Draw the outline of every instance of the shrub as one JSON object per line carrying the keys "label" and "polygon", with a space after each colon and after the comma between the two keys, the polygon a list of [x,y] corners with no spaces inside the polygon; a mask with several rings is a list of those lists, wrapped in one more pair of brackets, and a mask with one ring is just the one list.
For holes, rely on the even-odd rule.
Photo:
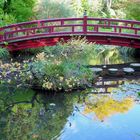
{"label": "shrub", "polygon": [[85,88],[91,85],[93,77],[92,73],[89,69],[84,66],[85,63],[86,65],[91,56],[90,55],[93,50],[94,46],[94,44],[90,43],[88,43],[86,39],[78,37],[79,38],[73,38],[73,37],[67,42],[61,42],[56,46],[50,47],[46,47],[44,48],[44,52],[37,54],[35,58],[33,63],[31,64],[32,70],[31,70],[34,76],[34,80],[32,81],[36,81],[35,84],[39,85],[43,88],[49,90],[53,90],[57,91],[62,90],[66,90],[64,91],[71,90],[77,88]]}
{"label": "shrub", "polygon": [[3,63],[1,60],[0,63],[0,84],[6,84],[7,88],[9,84],[9,86],[15,86],[19,87],[21,86],[25,87],[23,86],[29,86],[27,87],[31,86],[32,82],[32,77],[33,77],[31,72],[30,71],[29,67],[29,63],[28,61],[21,63],[23,64],[16,62],[12,62],[12,61],[9,63]]}
{"label": "shrub", "polygon": [[51,18],[57,18],[55,17],[60,18],[68,17],[72,15],[72,12],[68,6],[68,4],[67,6],[64,2],[62,3],[50,0],[42,0],[42,2],[38,5],[37,6],[37,13],[36,11],[37,15],[36,13],[38,19]]}
{"label": "shrub", "polygon": [[5,48],[0,47],[0,59],[3,59],[9,57],[9,55],[10,55],[8,50]]}
{"label": "shrub", "polygon": [[[91,85],[92,79],[92,75],[91,71],[84,67],[85,66],[78,65],[75,63],[68,63],[65,61],[61,62],[57,61],[51,61],[42,63],[42,59],[41,61],[37,62],[39,61],[33,63],[33,70],[34,76],[37,80],[35,81],[39,82],[36,84],[39,85],[43,88],[49,90],[53,90],[57,91],[61,90],[65,90],[65,91],[77,88],[84,87],[84,88]],[[39,65],[43,67],[40,70],[38,66]]]}

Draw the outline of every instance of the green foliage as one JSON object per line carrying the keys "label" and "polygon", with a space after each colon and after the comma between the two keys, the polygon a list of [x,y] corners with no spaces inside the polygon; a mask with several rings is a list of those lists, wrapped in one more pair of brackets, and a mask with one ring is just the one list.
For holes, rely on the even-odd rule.
{"label": "green foliage", "polygon": [[35,86],[46,89],[47,90],[53,90],[57,91],[61,90],[65,90],[65,91],[74,89],[79,88],[85,88],[91,86],[93,73],[87,68],[83,65],[87,65],[92,55],[92,52],[94,52],[94,45],[93,43],[89,43],[85,38],[76,37],[72,37],[68,42],[61,42],[56,46],[45,47],[42,51],[43,52],[39,53],[33,58],[29,60],[23,61],[22,63],[16,62],[4,63],[6,62],[0,62],[1,64],[0,80],[1,80],[0,84],[7,84],[10,86],[24,87]]}
{"label": "green foliage", "polygon": [[42,0],[42,1],[38,6],[36,13],[37,13],[37,19],[56,18],[56,17],[60,18],[61,16],[61,18],[66,17],[68,17],[72,15],[72,12],[68,6],[69,5],[67,5],[64,3],[60,3],[55,1],[49,0],[45,1],[47,0]]}
{"label": "green foliage", "polygon": [[137,96],[140,96],[140,92],[136,93],[139,95]]}
{"label": "green foliage", "polygon": [[135,49],[133,48],[124,47],[120,47],[119,50],[119,51],[122,55],[129,56],[133,56],[135,52]]}
{"label": "green foliage", "polygon": [[85,66],[88,62],[91,56],[94,46],[94,44],[90,43],[88,43],[86,39],[78,37],[79,38],[72,38],[66,43],[62,42],[60,43],[56,46],[50,47],[46,47],[43,52],[38,54],[32,64],[32,71],[35,78],[34,81],[36,81],[38,86],[39,85],[48,90],[53,90],[57,91],[61,90],[65,90],[65,91],[73,89],[82,87],[83,88],[90,86],[93,78],[92,75],[93,75],[91,71],[83,66],[85,63]]}
{"label": "green foliage", "polygon": [[6,59],[6,58],[10,56],[8,55],[10,55],[8,50],[5,48],[0,47],[0,59]]}
{"label": "green foliage", "polygon": [[90,17],[95,17],[112,18],[118,18],[125,19],[123,18],[131,19],[140,20],[140,14],[139,16],[140,10],[140,5],[139,1],[135,0],[134,1],[128,0],[103,0],[101,1],[93,0],[92,3],[87,0],[72,0],[71,2],[71,6],[74,11],[75,15],[78,17],[83,15],[85,9],[86,11],[87,9],[87,15]]}
{"label": "green foliage", "polygon": [[84,11],[87,10],[87,15],[90,17],[97,17],[99,14],[99,10],[100,12],[101,6],[100,8],[101,2],[99,1],[92,1],[92,3],[91,3],[87,0],[79,0],[81,1],[76,0],[72,0],[71,3],[71,7],[73,10],[76,16],[79,17],[83,16]]}
{"label": "green foliage", "polygon": [[0,22],[0,27],[4,26],[15,23],[16,21],[16,17],[15,19],[14,15],[10,14],[5,14],[1,15],[1,16],[3,20]]}
{"label": "green foliage", "polygon": [[110,64],[113,63],[117,64],[118,63],[122,63],[122,59],[119,58],[121,57],[118,50],[119,47],[115,46],[99,45],[95,45],[93,53],[90,61],[90,65],[106,64]]}
{"label": "green foliage", "polygon": [[0,2],[0,26],[3,26],[18,22],[27,21],[29,21],[34,15],[33,9],[35,5],[35,0],[6,0],[2,1],[2,0]]}
{"label": "green foliage", "polygon": [[15,3],[15,0],[12,0],[10,10],[9,10],[12,14],[13,15],[16,17],[17,21],[18,22],[29,21],[33,16],[34,15],[33,10],[35,4],[35,0],[17,0]]}
{"label": "green foliage", "polygon": [[138,1],[128,1],[125,11],[126,11],[126,17],[129,19],[136,20],[140,20],[140,13],[139,15],[140,11],[140,2]]}

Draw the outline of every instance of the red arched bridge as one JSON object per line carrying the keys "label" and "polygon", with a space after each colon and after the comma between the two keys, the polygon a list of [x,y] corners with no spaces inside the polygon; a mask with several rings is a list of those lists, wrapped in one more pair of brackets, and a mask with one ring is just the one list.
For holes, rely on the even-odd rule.
{"label": "red arched bridge", "polygon": [[27,22],[16,24],[11,25],[0,28],[0,45],[8,47],[8,49],[12,51],[16,50],[20,50],[28,48],[33,48],[46,46],[50,46],[54,45],[63,38],[64,40],[68,40],[72,36],[76,36],[78,35],[83,37],[84,35],[90,42],[94,42],[98,44],[114,45],[130,47],[135,48],[140,48],[140,21],[124,20],[117,19],[99,18],[93,18],[85,16],[81,18],[71,18],[51,19],[39,20],[35,21]]}

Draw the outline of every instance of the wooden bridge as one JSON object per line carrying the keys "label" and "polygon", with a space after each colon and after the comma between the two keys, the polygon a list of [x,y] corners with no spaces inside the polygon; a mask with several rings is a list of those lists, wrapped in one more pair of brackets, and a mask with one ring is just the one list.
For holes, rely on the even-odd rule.
{"label": "wooden bridge", "polygon": [[35,21],[20,23],[7,26],[0,28],[0,46],[4,47],[5,45],[9,50],[13,51],[20,50],[28,48],[33,48],[47,46],[52,46],[54,45],[63,38],[65,41],[69,39],[73,36],[77,36],[86,37],[90,42],[94,42],[98,44],[114,45],[130,47],[135,48],[140,48],[140,21],[124,20],[117,19],[99,18],[93,18],[85,16],[81,18],[71,18],[51,19],[39,20]]}

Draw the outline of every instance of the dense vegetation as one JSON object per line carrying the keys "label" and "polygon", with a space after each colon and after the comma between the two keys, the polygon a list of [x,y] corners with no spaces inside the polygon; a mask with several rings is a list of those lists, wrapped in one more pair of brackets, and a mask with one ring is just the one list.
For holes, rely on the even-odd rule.
{"label": "dense vegetation", "polygon": [[[77,38],[75,39],[73,38],[66,43],[60,42],[57,46],[38,49],[27,50],[31,53],[35,55],[31,58],[27,59],[27,61],[17,62],[13,61],[7,62],[0,61],[1,65],[0,71],[1,77],[1,84],[7,83],[12,84],[18,86],[22,85],[27,86],[38,87],[49,90],[53,90],[57,91],[62,90],[69,90],[77,88],[81,88],[90,87],[93,81],[92,77],[93,73],[85,67],[85,65],[92,64],[97,64],[101,57],[105,58],[103,64],[107,64],[111,59],[117,60],[120,54],[126,54],[126,52],[133,53],[133,49],[116,49],[116,47],[110,48],[105,46],[101,46],[90,43],[88,43],[86,39]],[[82,16],[85,9],[87,10],[87,15],[93,17],[97,16],[98,17],[125,18],[134,19],[139,19],[139,5],[138,1],[124,0],[104,0],[96,1],[94,0],[91,2],[87,0],[80,0],[80,4],[78,0],[67,1],[43,0],[8,0],[0,0],[0,14],[1,26],[6,25],[13,23],[45,18],[50,18],[74,16],[78,17]],[[0,48],[0,59],[7,59],[9,56],[9,52],[4,48]],[[96,58],[96,62],[94,61]],[[108,55],[108,57],[105,56]]]}
{"label": "dense vegetation", "polygon": [[86,39],[74,38],[73,38],[66,43],[60,43],[56,46],[51,47],[47,47],[41,50],[42,51],[34,56],[36,57],[31,58],[26,61],[21,62],[17,62],[3,63],[1,60],[1,75],[0,80],[1,78],[1,84],[5,84],[6,83],[10,85],[14,85],[18,87],[21,86],[27,86],[43,88],[43,89],[57,91],[61,90],[65,90],[65,91],[77,88],[85,88],[90,86],[92,82],[93,78],[92,73],[89,69],[85,67],[91,57],[90,52],[95,52],[93,51],[94,47],[94,44],[90,43],[88,43]]}
{"label": "dense vegetation", "polygon": [[[85,89],[91,87],[96,77],[95,73],[86,65],[107,64],[111,62],[120,63],[126,62],[126,60],[119,59],[121,55],[126,56],[129,54],[134,54],[134,50],[131,49],[113,46],[111,47],[89,43],[85,38],[77,37],[73,37],[67,42],[63,42],[63,40],[55,46],[49,46],[37,49],[30,49],[18,52],[18,56],[16,53],[10,54],[6,48],[0,48],[0,124],[0,138],[4,140],[25,140],[30,139],[37,140],[56,139],[56,136],[60,134],[67,123],[71,128],[71,124],[69,121],[70,114],[77,117],[75,114],[76,111],[83,116],[82,121],[84,117],[88,119],[87,114],[94,114],[98,120],[102,122],[107,118],[113,115],[113,114],[127,112],[133,105],[133,99],[127,96],[121,100],[116,100],[110,96],[101,96],[99,99],[97,95],[90,94],[92,95],[86,99],[85,93],[89,92],[89,90],[81,92],[83,94],[53,94],[50,99],[48,95],[42,93],[43,91],[53,93],[65,91],[69,92],[76,89]],[[81,17],[86,8],[88,16],[97,17],[119,18],[140,20],[140,4],[138,0],[64,0],[0,0],[0,27],[14,23],[46,18],[69,17]],[[82,109],[81,113],[76,105],[80,105]],[[122,91],[126,92],[127,88],[122,89]],[[28,88],[30,88],[37,89],[33,91]],[[140,93],[137,89],[137,93],[140,97]],[[39,90],[40,95],[38,95],[38,88]],[[44,90],[40,91],[40,88]]]}
{"label": "dense vegetation", "polygon": [[[107,64],[111,61],[117,63],[122,63],[123,61],[119,59],[121,56],[118,51],[118,47],[110,47],[97,45],[93,43],[89,43],[85,38],[76,37],[72,37],[68,42],[60,42],[55,46],[46,47],[38,49],[30,49],[19,53],[19,58],[22,59],[18,62],[12,59],[11,60],[7,59],[7,61],[0,61],[1,66],[0,71],[0,76],[1,84],[8,84],[9,86],[24,87],[30,87],[43,89],[51,91],[69,91],[75,89],[84,89],[92,86],[94,78],[94,73],[86,65]],[[25,54],[30,53],[33,55],[29,55],[29,58],[22,58]],[[2,53],[3,59],[7,55],[7,51]]]}
{"label": "dense vegetation", "polygon": [[138,0],[98,0],[100,1],[94,0],[91,1],[87,0],[70,0],[62,1],[64,0],[59,1],[53,0],[0,0],[0,21],[1,19],[0,26],[1,26],[13,23],[26,21],[38,19],[47,18],[66,17],[71,16],[76,17],[74,16],[81,17],[83,14],[84,10],[88,10],[87,11],[88,16],[93,17],[107,17],[116,18],[131,19],[140,20],[140,14],[139,16],[140,10],[140,4]]}

